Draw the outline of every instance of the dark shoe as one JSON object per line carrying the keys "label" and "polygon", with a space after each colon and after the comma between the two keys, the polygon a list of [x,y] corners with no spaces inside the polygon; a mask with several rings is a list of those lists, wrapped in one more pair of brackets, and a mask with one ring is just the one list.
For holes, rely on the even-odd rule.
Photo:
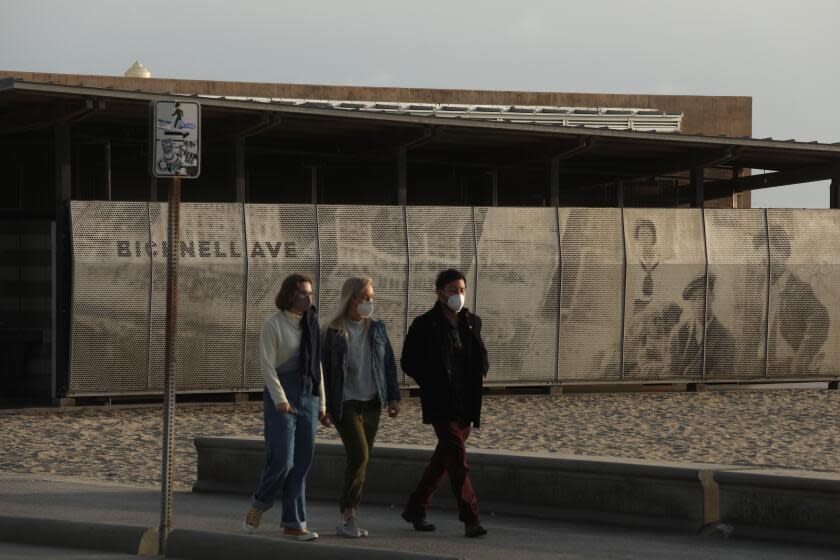
{"label": "dark shoe", "polygon": [[435,531],[436,529],[435,525],[431,523],[427,522],[424,515],[418,516],[412,516],[406,512],[402,512],[401,516],[405,521],[412,524],[415,530],[423,532],[428,532]]}
{"label": "dark shoe", "polygon": [[477,523],[466,523],[465,526],[465,537],[472,538],[480,537],[486,535],[487,531],[484,527]]}

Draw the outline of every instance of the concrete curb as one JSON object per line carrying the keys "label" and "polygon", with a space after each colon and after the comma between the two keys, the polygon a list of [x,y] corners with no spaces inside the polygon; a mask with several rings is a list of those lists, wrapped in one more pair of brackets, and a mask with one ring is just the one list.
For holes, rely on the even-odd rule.
{"label": "concrete curb", "polygon": [[[630,459],[481,450],[470,450],[471,475],[482,511],[576,521],[617,524],[625,526],[678,529],[747,537],[813,544],[840,545],[840,474],[715,464],[684,463]],[[264,446],[262,438],[199,437],[194,440],[198,453],[198,476],[193,491],[249,494],[256,485],[264,459]],[[420,446],[383,444],[375,447],[368,468],[365,502],[402,505],[425,467],[433,448]],[[339,442],[316,442],[316,457],[309,474],[307,493],[319,499],[335,500],[343,478],[344,450]],[[452,500],[442,496],[435,504],[452,508]]]}
{"label": "concrete curb", "polygon": [[364,559],[379,560],[394,559],[417,560],[450,560],[458,557],[413,553],[380,548],[348,547],[308,542],[296,542],[282,539],[261,536],[179,529],[171,531],[167,544],[167,557],[185,560],[228,560],[232,558],[246,558],[250,560],[276,560],[283,557],[298,558],[304,560],[333,560],[337,558],[344,560]]}
{"label": "concrete curb", "polygon": [[773,469],[739,469],[714,473],[721,492],[721,520],[734,528],[733,535],[772,540],[804,542],[812,544],[840,545],[840,474]]}
{"label": "concrete curb", "polygon": [[[471,477],[483,511],[548,518],[695,531],[720,519],[715,482],[709,471],[732,466],[648,461],[598,457],[569,456],[535,453],[515,453],[481,450],[470,450]],[[197,492],[251,493],[256,485],[264,459],[264,444],[261,438],[228,438],[200,437],[195,439],[198,456],[198,477],[193,489]],[[402,504],[421,475],[432,452],[432,447],[405,445],[380,445],[375,447],[368,468],[364,499],[370,503]],[[338,496],[344,468],[344,450],[339,442],[316,442],[316,457],[308,476],[307,494],[313,498],[331,500]],[[451,500],[440,498],[436,503],[446,507]]]}
{"label": "concrete curb", "polygon": [[[452,560],[458,557],[440,555],[413,553],[380,548],[348,547],[316,543],[302,543],[269,537],[232,533],[182,529],[173,529],[167,540],[167,557],[185,560],[228,560],[232,558],[246,558],[250,560],[276,560],[285,554],[304,560],[359,559]],[[0,542],[4,542],[61,548],[69,548],[147,556],[158,555],[158,529],[131,525],[82,522],[44,518],[9,516],[0,516]]]}
{"label": "concrete curb", "polygon": [[131,525],[82,522],[55,519],[12,516],[0,516],[0,542],[7,542],[64,548],[74,548],[139,555],[154,555],[158,552],[157,529]]}

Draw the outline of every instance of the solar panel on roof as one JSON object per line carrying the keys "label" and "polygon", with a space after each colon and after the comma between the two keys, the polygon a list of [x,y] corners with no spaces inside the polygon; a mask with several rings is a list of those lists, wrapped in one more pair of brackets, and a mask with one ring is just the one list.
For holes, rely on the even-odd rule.
{"label": "solar panel on roof", "polygon": [[299,105],[302,107],[317,108],[332,108],[331,104],[327,102],[307,101]]}

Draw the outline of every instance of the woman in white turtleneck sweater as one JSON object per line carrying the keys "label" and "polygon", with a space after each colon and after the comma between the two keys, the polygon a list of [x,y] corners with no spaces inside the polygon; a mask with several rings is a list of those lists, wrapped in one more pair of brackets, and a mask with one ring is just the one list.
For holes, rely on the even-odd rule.
{"label": "woman in white turtleneck sweater", "polygon": [[304,491],[305,478],[312,461],[318,419],[325,427],[330,425],[326,412],[323,377],[320,362],[320,344],[317,315],[312,302],[312,280],[304,276],[293,274],[284,280],[276,299],[276,305],[279,311],[265,320],[262,327],[260,342],[260,362],[265,384],[264,399],[264,433],[266,448],[266,460],[257,489],[253,496],[243,526],[244,530],[251,532],[258,528],[263,513],[272,506],[278,493],[282,495],[282,524],[286,538],[305,541],[319,538],[316,532],[307,530]]}

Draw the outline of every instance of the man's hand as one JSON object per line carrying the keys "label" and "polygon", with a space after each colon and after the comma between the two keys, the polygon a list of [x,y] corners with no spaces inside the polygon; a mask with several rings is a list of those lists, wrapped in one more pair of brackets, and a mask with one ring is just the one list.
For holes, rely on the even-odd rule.
{"label": "man's hand", "polygon": [[325,411],[320,411],[318,419],[322,426],[327,427],[332,427],[332,420],[329,414]]}
{"label": "man's hand", "polygon": [[397,417],[400,411],[400,401],[396,400],[393,400],[388,402],[388,413],[389,417],[393,418]]}
{"label": "man's hand", "polygon": [[294,411],[293,407],[287,402],[283,402],[275,405],[276,411],[280,413],[288,414],[289,413],[293,413]]}

